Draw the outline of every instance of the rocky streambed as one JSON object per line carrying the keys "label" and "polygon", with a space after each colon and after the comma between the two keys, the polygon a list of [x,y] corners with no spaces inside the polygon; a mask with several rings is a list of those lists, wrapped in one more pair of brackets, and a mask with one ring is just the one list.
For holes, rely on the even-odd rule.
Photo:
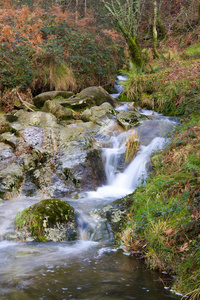
{"label": "rocky streambed", "polygon": [[[114,263],[111,258],[109,265],[107,258],[102,260],[101,256],[107,253],[112,256],[115,235],[121,230],[132,200],[127,194],[131,193],[141,181],[146,178],[152,152],[163,147],[166,142],[166,135],[175,125],[175,121],[158,115],[152,116],[131,104],[127,106],[119,103],[100,87],[93,87],[84,90],[78,95],[62,91],[44,93],[37,96],[29,109],[16,105],[16,111],[11,115],[0,118],[0,215],[1,281],[3,285],[1,298],[12,297],[14,292],[18,300],[23,294],[27,300],[34,294],[35,299],[53,299],[57,294],[48,288],[49,283],[54,284],[60,299],[98,299],[110,294],[110,299],[116,299],[116,294],[112,288],[111,280]],[[140,137],[139,150],[135,158],[128,164],[125,160],[126,144],[134,132]],[[119,286],[118,293],[123,300],[122,291],[126,297],[131,297],[133,290]],[[109,283],[108,291],[102,287],[104,279],[99,276],[102,271],[108,277]],[[123,264],[124,258],[115,257],[119,262],[122,274],[118,281],[123,283]],[[74,285],[69,277],[64,275],[69,272],[73,273],[73,278],[79,278],[79,283]],[[128,267],[124,274],[129,274],[125,281],[127,286],[130,286],[131,272]],[[101,262],[103,270],[97,268],[99,273],[95,275],[97,262]],[[86,267],[86,262],[94,264],[93,272]],[[94,287],[92,276],[98,284],[102,292]],[[87,280],[79,276],[81,269],[85,272]],[[71,287],[66,287],[63,278],[70,282]],[[89,285],[93,292],[90,296],[87,291]],[[38,292],[33,291],[32,281]],[[59,277],[61,286],[56,283]],[[167,297],[168,293],[161,294]],[[110,270],[108,275],[108,265]]]}

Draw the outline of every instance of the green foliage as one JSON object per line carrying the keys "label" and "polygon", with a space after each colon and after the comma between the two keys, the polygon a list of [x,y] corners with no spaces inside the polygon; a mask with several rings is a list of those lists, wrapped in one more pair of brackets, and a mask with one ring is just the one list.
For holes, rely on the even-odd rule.
{"label": "green foliage", "polygon": [[200,58],[200,43],[193,45],[187,48],[183,53],[183,57],[190,58]]}
{"label": "green foliage", "polygon": [[[57,15],[51,10],[47,13],[37,11],[36,15],[28,10],[26,13],[27,8],[22,8],[22,14],[28,13],[30,16],[25,18],[22,26],[18,26],[18,16],[14,10],[11,10],[12,16],[12,21],[8,18],[3,18],[5,23],[0,24],[6,30],[2,31],[0,50],[0,90],[11,89],[18,86],[21,90],[30,87],[34,95],[47,90],[58,89],[64,89],[80,91],[83,88],[94,85],[100,85],[105,86],[114,83],[116,72],[125,63],[123,45],[113,40],[111,36],[107,34],[102,30],[95,27],[86,29],[81,27],[74,26],[67,22],[65,18],[61,18],[57,19]],[[39,24],[37,29],[36,24]]]}

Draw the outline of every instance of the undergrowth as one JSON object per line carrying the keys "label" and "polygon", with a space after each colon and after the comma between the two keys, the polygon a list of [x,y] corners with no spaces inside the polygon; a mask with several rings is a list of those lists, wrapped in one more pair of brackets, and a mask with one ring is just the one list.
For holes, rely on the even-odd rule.
{"label": "undergrowth", "polygon": [[[123,83],[124,89],[121,97],[127,99],[127,101],[135,101],[143,108],[151,109],[153,99],[155,110],[166,115],[170,115],[181,116],[187,114],[188,111],[191,111],[191,107],[195,111],[198,107],[200,103],[199,89],[200,83],[200,58],[194,60],[195,56],[190,55],[189,59],[185,59],[183,54],[183,58],[176,56],[168,58],[163,57],[156,62],[150,67],[147,65],[146,71],[140,74],[136,74],[134,70],[127,73],[127,80]],[[194,53],[198,53],[200,47],[195,46],[187,48],[184,53],[191,53],[192,49],[194,49]]]}
{"label": "undergrowth", "polygon": [[110,86],[114,83],[116,71],[125,63],[123,41],[119,34],[114,29],[106,32],[96,24],[95,19],[89,26],[86,20],[80,24],[75,25],[71,20],[70,14],[67,10],[63,12],[61,6],[49,4],[48,13],[43,9],[36,5],[32,11],[28,6],[23,5],[20,9],[14,6],[0,7],[0,92],[17,87],[22,91],[30,87],[34,95],[48,90],[59,89],[78,91],[86,87],[94,85]]}

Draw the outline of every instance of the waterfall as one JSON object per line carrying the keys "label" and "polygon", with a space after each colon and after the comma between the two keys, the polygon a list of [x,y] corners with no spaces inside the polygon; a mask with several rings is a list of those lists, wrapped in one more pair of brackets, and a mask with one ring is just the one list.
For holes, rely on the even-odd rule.
{"label": "waterfall", "polygon": [[115,84],[114,86],[117,92],[116,94],[112,94],[110,95],[114,98],[118,98],[118,97],[122,91],[123,90],[123,86],[119,83],[121,83],[126,80],[126,77],[124,76],[119,75],[118,77],[117,75],[117,81],[116,79]]}
{"label": "waterfall", "polygon": [[126,168],[123,172],[118,173],[117,171],[118,155],[124,152],[121,151],[125,149],[125,141],[123,145],[115,143],[115,146],[118,146],[118,148],[106,149],[103,154],[106,155],[106,162],[105,167],[108,181],[108,185],[100,187],[94,192],[88,192],[89,197],[93,198],[97,198],[101,199],[107,197],[107,199],[118,198],[125,196],[133,192],[137,186],[147,178],[147,165],[151,155],[155,151],[163,148],[167,141],[167,139],[163,137],[155,137],[148,146],[141,145],[139,150],[136,156],[130,164]]}

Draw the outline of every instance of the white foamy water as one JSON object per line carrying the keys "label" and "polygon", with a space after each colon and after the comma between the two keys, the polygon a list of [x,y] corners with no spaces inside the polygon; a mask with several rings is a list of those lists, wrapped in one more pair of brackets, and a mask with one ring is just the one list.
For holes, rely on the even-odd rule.
{"label": "white foamy water", "polygon": [[120,84],[126,80],[126,77],[124,76],[119,75],[118,77],[117,75],[117,79],[114,86],[117,92],[116,94],[112,94],[110,95],[114,98],[118,98],[118,97],[123,90],[123,85]]}

